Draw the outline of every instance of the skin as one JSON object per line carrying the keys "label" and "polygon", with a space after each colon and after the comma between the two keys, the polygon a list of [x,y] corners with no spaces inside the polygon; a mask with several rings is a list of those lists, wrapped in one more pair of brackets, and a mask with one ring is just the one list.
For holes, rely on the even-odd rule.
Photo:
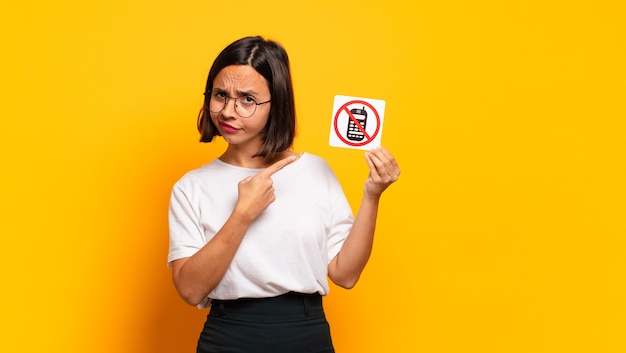
{"label": "skin", "polygon": [[[243,167],[264,169],[254,176],[241,180],[238,185],[238,200],[231,215],[222,227],[208,243],[193,256],[172,262],[172,273],[174,284],[182,298],[191,305],[197,305],[215,288],[227,270],[249,227],[275,199],[274,189],[271,176],[299,158],[299,154],[292,151],[284,151],[272,159],[252,157],[262,146],[261,133],[268,119],[271,102],[258,106],[255,114],[243,120],[235,111],[233,100],[229,99],[223,111],[219,113],[211,113],[211,117],[223,137],[228,143],[227,150],[219,157],[224,162]],[[352,288],[357,282],[371,254],[377,215],[381,195],[399,176],[400,170],[393,156],[384,147],[378,147],[365,153],[365,159],[370,171],[364,187],[363,197],[351,231],[338,255],[328,265],[328,277],[336,284],[345,288]],[[214,81],[214,88],[225,91],[228,96],[237,97],[247,93],[259,103],[271,99],[267,81],[249,65],[232,65],[220,70]]]}

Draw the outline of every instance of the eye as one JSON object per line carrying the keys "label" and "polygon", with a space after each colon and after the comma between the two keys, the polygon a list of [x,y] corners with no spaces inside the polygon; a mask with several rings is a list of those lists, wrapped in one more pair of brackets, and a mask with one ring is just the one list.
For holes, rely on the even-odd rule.
{"label": "eye", "polygon": [[252,97],[250,96],[243,96],[242,98],[242,102],[245,104],[256,104],[256,100]]}
{"label": "eye", "polygon": [[213,96],[217,98],[219,98],[223,100],[226,98],[226,95],[224,91],[216,90],[215,89]]}

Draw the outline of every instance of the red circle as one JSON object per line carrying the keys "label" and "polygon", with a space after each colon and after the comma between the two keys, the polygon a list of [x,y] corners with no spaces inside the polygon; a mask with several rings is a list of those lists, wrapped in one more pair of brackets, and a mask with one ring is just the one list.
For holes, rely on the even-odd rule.
{"label": "red circle", "polygon": [[[358,147],[359,146],[363,146],[370,143],[374,140],[378,133],[380,129],[380,118],[378,113],[374,107],[369,103],[365,101],[361,100],[354,100],[348,102],[344,104],[338,109],[334,118],[334,127],[337,137],[346,144],[352,146]],[[364,105],[370,108],[374,113],[376,117],[376,123],[377,121],[376,129],[369,139],[364,142],[357,143],[349,141],[344,138],[339,131],[337,124],[338,118],[341,112],[345,109],[352,104],[359,104]]]}

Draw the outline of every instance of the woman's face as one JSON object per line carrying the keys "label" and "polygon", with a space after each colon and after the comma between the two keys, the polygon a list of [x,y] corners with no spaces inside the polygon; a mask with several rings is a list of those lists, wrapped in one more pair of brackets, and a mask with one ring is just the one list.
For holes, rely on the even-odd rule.
{"label": "woman's face", "polygon": [[[257,104],[271,100],[270,91],[266,79],[251,66],[247,65],[231,65],[224,68],[218,73],[213,82],[213,89],[211,93],[210,110],[211,119],[224,139],[231,145],[241,145],[248,144],[258,149],[262,143],[262,132],[268,120],[271,102],[255,106],[253,99]],[[257,108],[250,117],[241,118],[246,115],[244,105],[251,109]],[[219,109],[225,98],[227,102],[220,112]],[[238,98],[237,103],[239,107],[235,108],[235,98]],[[215,105],[219,108],[214,109]]]}

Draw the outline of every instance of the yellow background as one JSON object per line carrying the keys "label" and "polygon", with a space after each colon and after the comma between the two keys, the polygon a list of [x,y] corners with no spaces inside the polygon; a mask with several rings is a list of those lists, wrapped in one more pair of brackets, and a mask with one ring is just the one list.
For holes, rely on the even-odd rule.
{"label": "yellow background", "polygon": [[333,98],[337,94],[384,99],[387,103],[382,141],[400,160],[403,176],[383,197],[374,254],[358,286],[350,292],[333,287],[326,303],[337,352],[626,352],[626,33],[624,1],[559,1],[230,1],[27,0],[2,3],[0,14],[1,58],[0,142],[2,146],[0,352],[192,352],[206,312],[185,305],[175,294],[167,267],[167,209],[170,187],[184,172],[208,162],[223,150],[224,143],[199,144],[195,124],[207,72],[214,57],[225,45],[244,35],[259,34],[281,41],[291,55],[300,128],[295,149],[321,155],[333,166],[353,207],[357,208],[367,169],[360,151],[327,146]]}

